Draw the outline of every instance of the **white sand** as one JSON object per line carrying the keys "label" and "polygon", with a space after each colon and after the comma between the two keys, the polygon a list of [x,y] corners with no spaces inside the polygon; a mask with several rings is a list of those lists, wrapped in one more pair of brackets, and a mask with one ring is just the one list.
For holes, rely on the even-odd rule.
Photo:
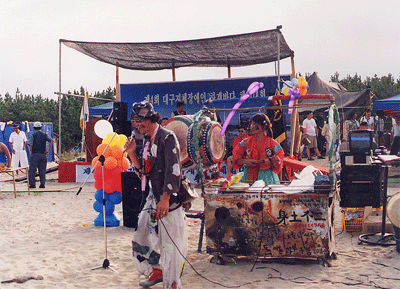
{"label": "white sand", "polygon": [[[102,265],[105,257],[104,228],[94,226],[93,222],[97,215],[93,208],[95,190],[92,183],[87,183],[78,197],[76,193],[81,184],[57,184],[57,172],[47,175],[46,189],[41,193],[26,194],[26,183],[18,184],[20,192],[15,199],[13,193],[3,193],[12,190],[12,182],[0,182],[2,192],[0,196],[0,247],[0,281],[26,275],[42,275],[44,280],[30,280],[23,284],[0,284],[1,288],[139,288],[137,275],[131,255],[131,238],[133,229],[122,226],[107,228],[107,258],[118,274],[109,269],[90,270],[91,268]],[[364,244],[359,245],[357,236],[342,231],[340,209],[337,205],[335,225],[337,238],[336,254],[338,260],[330,260],[332,267],[324,267],[320,264],[314,263],[283,264],[279,263],[257,263],[252,272],[253,261],[233,260],[225,265],[218,265],[210,263],[211,256],[205,253],[205,237],[203,244],[203,253],[197,253],[200,221],[188,218],[189,232],[189,254],[188,259],[201,277],[187,264],[182,278],[183,288],[224,288],[205,279],[235,288],[400,288],[400,256],[395,247],[372,246]],[[202,199],[198,199],[193,205],[193,209],[203,209]],[[115,210],[122,217],[122,204],[118,204]],[[152,288],[163,288],[160,283]]]}

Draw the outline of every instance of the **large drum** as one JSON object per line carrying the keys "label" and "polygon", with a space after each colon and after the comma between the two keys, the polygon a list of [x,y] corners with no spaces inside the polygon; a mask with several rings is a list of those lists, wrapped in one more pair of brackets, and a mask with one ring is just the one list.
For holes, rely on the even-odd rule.
{"label": "large drum", "polygon": [[[196,136],[194,134],[194,124],[191,124],[188,131],[187,139],[187,143],[188,155],[193,163],[198,163],[200,160],[206,168],[207,167],[219,163],[223,158],[225,154],[225,140],[224,136],[220,136],[220,134],[222,127],[218,122],[205,120],[198,124],[198,128]],[[195,138],[197,138],[199,147],[198,150],[200,155],[200,159],[199,161],[196,155],[196,149],[194,144]]]}
{"label": "large drum", "polygon": [[180,116],[177,116],[168,120],[164,126],[165,128],[174,132],[178,140],[180,147],[180,156],[182,168],[186,169],[192,167],[193,163],[188,156],[187,141],[187,136],[189,127],[193,123],[193,119],[191,115],[184,115]]}

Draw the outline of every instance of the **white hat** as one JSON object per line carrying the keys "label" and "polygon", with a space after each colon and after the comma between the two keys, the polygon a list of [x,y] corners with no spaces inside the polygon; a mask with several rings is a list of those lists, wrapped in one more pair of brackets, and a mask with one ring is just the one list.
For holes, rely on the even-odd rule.
{"label": "white hat", "polygon": [[387,206],[387,215],[392,224],[399,228],[400,228],[400,192],[398,192],[389,199]]}
{"label": "white hat", "polygon": [[33,127],[36,128],[41,128],[42,126],[43,125],[39,122],[34,122]]}

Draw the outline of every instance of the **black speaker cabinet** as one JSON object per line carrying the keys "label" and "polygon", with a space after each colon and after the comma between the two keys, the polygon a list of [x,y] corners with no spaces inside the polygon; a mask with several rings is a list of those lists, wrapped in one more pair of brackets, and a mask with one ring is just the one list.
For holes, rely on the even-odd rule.
{"label": "black speaker cabinet", "polygon": [[126,102],[114,102],[113,105],[113,111],[110,120],[111,123],[116,122],[126,121],[128,113],[127,104]]}
{"label": "black speaker cabinet", "polygon": [[341,199],[340,204],[341,207],[360,207],[371,206],[375,208],[381,207],[383,194],[385,187],[385,178],[384,169],[379,165],[356,165],[352,166],[343,166],[340,175],[340,195]]}
{"label": "black speaker cabinet", "polygon": [[128,137],[131,136],[132,128],[132,124],[130,121],[126,121],[126,120],[124,121],[115,121],[111,122],[113,129],[113,131],[119,134],[123,134]]}
{"label": "black speaker cabinet", "polygon": [[141,189],[141,181],[137,175],[133,172],[121,172],[122,190],[122,197],[123,219],[123,225],[126,227],[137,228],[138,221],[138,217],[145,203],[145,200],[148,194],[148,187],[143,197]]}

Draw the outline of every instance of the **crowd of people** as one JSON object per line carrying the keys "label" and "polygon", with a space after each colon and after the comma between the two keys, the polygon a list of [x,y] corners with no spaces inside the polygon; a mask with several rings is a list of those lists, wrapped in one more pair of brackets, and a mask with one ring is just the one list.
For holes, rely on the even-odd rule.
{"label": "crowd of people", "polygon": [[[349,132],[356,130],[370,130],[374,132],[374,140],[377,147],[384,147],[390,150],[390,155],[396,155],[399,153],[400,145],[400,117],[396,116],[392,118],[392,121],[381,112],[377,112],[376,116],[372,116],[371,108],[367,108],[360,119],[355,111],[351,111],[347,116],[343,123],[342,135],[340,138],[341,143],[348,142]],[[321,158],[328,153],[332,140],[329,133],[328,122],[318,115],[319,119],[315,120],[313,117],[313,112],[307,112],[307,116],[302,123],[302,128],[304,144],[302,151],[302,157],[306,157],[310,160],[312,160],[314,155],[319,158]]]}

